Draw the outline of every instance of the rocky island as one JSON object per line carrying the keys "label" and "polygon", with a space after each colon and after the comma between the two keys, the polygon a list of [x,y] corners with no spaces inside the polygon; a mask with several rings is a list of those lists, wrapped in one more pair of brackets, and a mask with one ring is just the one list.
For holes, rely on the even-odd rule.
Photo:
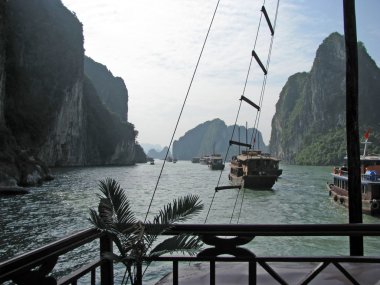
{"label": "rocky island", "polygon": [[[146,161],[146,156],[136,139],[138,132],[132,123],[128,122],[128,91],[122,79],[116,77],[104,66],[85,56],[83,44],[84,40],[82,26],[75,14],[71,12],[58,0],[32,0],[28,1],[16,0],[10,1],[0,0],[0,185],[3,189],[18,186],[30,186],[37,185],[52,178],[48,167],[108,165],[128,165]],[[98,84],[100,77],[103,81],[101,91]]]}

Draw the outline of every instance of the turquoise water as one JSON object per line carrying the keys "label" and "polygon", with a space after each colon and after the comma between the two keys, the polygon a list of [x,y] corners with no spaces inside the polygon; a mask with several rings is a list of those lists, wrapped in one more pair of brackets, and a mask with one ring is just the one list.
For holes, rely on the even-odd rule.
{"label": "turquoise water", "polygon": [[[55,180],[35,188],[28,195],[11,197],[0,197],[0,260],[34,249],[77,231],[91,226],[88,220],[89,208],[96,208],[98,202],[96,194],[99,193],[97,186],[99,180],[108,177],[116,179],[126,191],[132,202],[132,207],[138,218],[144,219],[163,161],[156,161],[155,165],[143,164],[127,167],[62,168],[54,170]],[[330,178],[331,167],[298,166],[282,165],[283,174],[271,191],[259,191],[245,190],[239,223],[278,224],[342,223],[348,223],[348,210],[330,201],[325,185]],[[151,212],[155,213],[163,205],[184,194],[198,194],[206,209],[190,223],[203,223],[221,171],[210,171],[207,166],[179,160],[177,163],[166,163],[153,203]],[[348,254],[348,239],[331,237],[269,238],[258,237],[248,246],[258,255],[331,255]],[[238,190],[225,190],[216,193],[207,223],[229,223]],[[78,249],[77,254],[64,256],[56,268],[56,274],[62,274],[71,263],[82,263],[98,254],[95,244]],[[365,254],[370,255],[380,255],[380,238],[365,238]],[[171,267],[153,265],[148,271],[147,278],[152,282],[157,279],[157,272],[169,272]],[[229,184],[227,177],[229,166],[222,174],[220,186]],[[380,223],[380,219],[364,215],[364,223]],[[238,205],[232,220],[236,222],[239,212],[242,194],[238,196]]]}

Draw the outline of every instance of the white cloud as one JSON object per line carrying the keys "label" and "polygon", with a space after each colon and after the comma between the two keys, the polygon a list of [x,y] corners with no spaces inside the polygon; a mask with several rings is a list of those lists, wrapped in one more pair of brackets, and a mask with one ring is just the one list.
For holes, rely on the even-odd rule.
{"label": "white cloud", "polygon": [[[168,144],[184,99],[217,1],[193,0],[178,1],[174,0],[148,1],[102,0],[63,0],[63,3],[75,12],[84,25],[85,43],[86,53],[95,60],[104,64],[116,75],[124,79],[129,91],[129,120],[134,123],[139,133],[139,142]],[[218,117],[230,124],[234,123],[240,97],[242,93],[260,17],[261,1],[239,0],[225,0],[221,3],[208,39],[176,137],[180,137],[189,129],[202,122]],[[341,1],[327,0],[313,1],[281,0],[271,62],[259,127],[263,132],[265,141],[269,142],[271,120],[279,94],[288,77],[295,73],[310,70],[316,50],[323,39],[332,32],[342,30]],[[245,95],[255,102],[259,101],[263,74],[257,63],[253,61]],[[262,18],[260,31],[255,49],[265,65],[270,41],[270,34],[264,18]],[[253,110],[243,107],[241,113],[239,124],[245,124],[246,119],[252,125]],[[266,8],[273,24],[277,1],[266,0]]]}

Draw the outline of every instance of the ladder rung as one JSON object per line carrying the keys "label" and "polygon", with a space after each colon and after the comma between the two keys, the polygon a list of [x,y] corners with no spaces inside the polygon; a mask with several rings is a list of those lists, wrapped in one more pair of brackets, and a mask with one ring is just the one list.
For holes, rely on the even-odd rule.
{"label": "ladder rung", "polygon": [[240,99],[241,100],[245,101],[246,102],[255,108],[259,111],[260,111],[260,107],[256,104],[244,96],[242,95]]}
{"label": "ladder rung", "polygon": [[215,191],[218,192],[220,190],[235,189],[241,189],[241,185],[237,185],[239,186],[221,186],[215,187]]}
{"label": "ladder rung", "polygon": [[266,10],[264,6],[263,5],[261,11],[262,11],[266,19],[268,25],[271,32],[272,37],[274,34],[274,30],[271,23]]}
{"label": "ladder rung", "polygon": [[235,145],[244,146],[249,148],[252,146],[249,144],[243,143],[235,141],[230,140],[229,143],[230,145],[234,144]]}
{"label": "ladder rung", "polygon": [[252,56],[255,57],[256,60],[258,64],[259,64],[263,71],[266,76],[267,72],[267,71],[264,66],[260,60],[258,56],[254,50],[252,50]]}

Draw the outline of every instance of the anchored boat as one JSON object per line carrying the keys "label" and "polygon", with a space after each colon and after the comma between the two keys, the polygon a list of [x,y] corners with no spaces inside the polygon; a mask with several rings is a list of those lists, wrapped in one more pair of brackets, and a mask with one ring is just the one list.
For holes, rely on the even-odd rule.
{"label": "anchored boat", "polygon": [[193,157],[191,161],[193,163],[200,163],[200,157]]}
{"label": "anchored boat", "polygon": [[[361,184],[362,206],[362,212],[366,214],[375,215],[380,215],[380,156],[376,155],[366,155],[366,151],[368,142],[368,131],[365,135],[365,145],[363,154],[360,158],[361,166]],[[334,167],[331,174],[333,177],[333,183],[327,183],[327,187],[329,194],[335,202],[348,207],[349,200],[348,193],[349,193],[348,186],[348,178],[347,157],[345,157],[343,166],[339,167]]]}
{"label": "anchored boat", "polygon": [[279,169],[279,164],[280,160],[271,156],[260,151],[252,150],[249,150],[241,152],[243,153],[232,158],[231,163],[229,178],[234,184],[242,184],[243,188],[256,189],[271,189],[279,177],[282,173],[282,169]]}
{"label": "anchored boat", "polygon": [[223,162],[222,156],[219,154],[212,154],[209,159],[209,163],[208,165],[211,170],[223,170],[225,166]]}

